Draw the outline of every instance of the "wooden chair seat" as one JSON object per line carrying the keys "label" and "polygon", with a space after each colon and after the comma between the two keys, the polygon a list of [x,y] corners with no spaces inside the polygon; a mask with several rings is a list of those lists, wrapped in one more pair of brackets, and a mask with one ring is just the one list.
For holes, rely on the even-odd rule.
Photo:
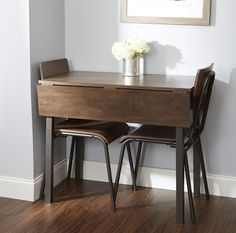
{"label": "wooden chair seat", "polygon": [[129,127],[126,123],[112,122],[107,122],[88,120],[84,120],[68,119],[68,120],[61,122],[56,125],[55,126],[55,130],[56,135],[64,135],[77,136],[90,137],[94,137],[99,139],[103,141],[107,144],[109,144],[118,138],[128,133],[129,131]]}
{"label": "wooden chair seat", "polygon": [[[72,136],[72,139],[70,153],[67,178],[69,182],[71,175],[72,167],[72,163],[75,151],[78,145],[76,142],[78,138],[95,138],[101,141],[103,145],[106,163],[110,194],[111,198],[111,208],[114,212],[116,210],[115,201],[115,196],[113,186],[112,175],[111,171],[109,154],[108,145],[117,139],[129,132],[129,126],[125,123],[113,122],[109,122],[89,120],[72,119],[68,119],[59,123],[54,126],[54,132],[55,136]],[[83,160],[82,155],[75,154],[75,161],[82,161]],[[77,164],[77,162],[75,162],[75,171],[81,169],[82,164]],[[131,153],[128,154],[129,158],[131,158]]]}
{"label": "wooden chair seat", "polygon": [[[141,140],[145,142],[151,142],[167,144],[175,144],[176,142],[176,128],[174,127],[157,126],[151,125],[143,125],[128,134],[123,136],[120,140],[121,143],[127,140],[137,140],[137,141]],[[185,128],[184,133],[185,137],[188,137],[189,133],[189,129]]]}

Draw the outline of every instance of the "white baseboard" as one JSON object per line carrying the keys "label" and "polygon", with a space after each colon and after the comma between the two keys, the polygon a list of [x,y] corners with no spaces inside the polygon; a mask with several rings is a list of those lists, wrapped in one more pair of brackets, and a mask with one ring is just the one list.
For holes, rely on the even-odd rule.
{"label": "white baseboard", "polygon": [[[170,190],[176,190],[176,185],[175,170],[157,169],[155,168],[141,167],[138,176],[137,184],[141,186]],[[236,177],[225,176],[215,175],[208,174],[207,177],[208,181],[209,191],[211,195],[229,197],[236,198]],[[89,161],[84,161],[84,179],[90,180],[101,181],[107,181],[106,167],[105,163]],[[131,184],[130,170],[128,165],[122,165],[122,171],[120,179],[120,184]],[[112,164],[111,167],[113,176],[113,180],[116,173],[117,164]],[[201,192],[204,193],[204,189],[201,181]]]}
{"label": "white baseboard", "polygon": [[[176,186],[175,171],[154,168],[140,167],[138,175],[137,184],[144,187],[149,187],[163,189],[171,190],[175,190]],[[84,169],[83,178],[87,180],[103,181],[107,182],[107,178],[106,167],[105,163],[100,162],[86,161],[84,163]],[[120,184],[126,184],[131,185],[132,182],[130,172],[129,165],[123,165],[122,168],[120,179]],[[113,180],[115,180],[115,177],[117,168],[117,164],[112,164],[111,167],[112,172]]]}
{"label": "white baseboard", "polygon": [[236,177],[229,176],[213,175],[207,175],[209,190],[210,194],[217,196],[228,197],[232,198],[236,198]]}
{"label": "white baseboard", "polygon": [[[23,179],[12,177],[5,177],[1,176],[0,179],[0,197],[3,197],[15,199],[30,201],[32,202],[38,199],[39,197],[41,186],[42,179],[43,175],[41,173],[41,175],[37,177],[34,179]],[[64,160],[54,166],[54,185],[56,185],[66,178],[66,174],[67,166],[67,162],[68,161]]]}
{"label": "white baseboard", "polygon": [[17,199],[29,201],[33,201],[34,199],[34,181],[29,179],[23,179],[12,177],[5,177],[1,176],[0,179],[0,196],[14,199]]}
{"label": "white baseboard", "polygon": [[[54,166],[54,187],[64,180],[66,178],[67,170],[67,160],[65,159],[55,165]],[[34,181],[34,201],[38,199],[39,199],[40,192],[41,188],[42,178],[43,178],[43,174],[41,174],[41,175],[35,178]]]}
{"label": "white baseboard", "polygon": [[[28,179],[22,179],[11,177],[0,177],[0,196],[10,198],[23,200],[30,201],[34,201],[38,199],[40,191],[42,179],[42,175],[41,175],[32,180]],[[148,187],[170,190],[176,190],[175,177],[175,171],[171,170],[158,169],[154,168],[141,167],[140,172],[138,176],[138,185]],[[212,195],[236,198],[236,177],[223,176],[215,175],[207,175],[210,194]],[[85,180],[103,181],[107,181],[106,167],[105,163],[102,162],[84,161],[84,172],[83,176]],[[63,160],[54,166],[54,185],[56,185],[66,178],[67,166],[67,161]],[[131,184],[130,170],[128,165],[123,165],[122,170],[120,181],[121,184]],[[117,168],[117,164],[112,164],[111,166],[112,170],[113,178],[114,180]]]}

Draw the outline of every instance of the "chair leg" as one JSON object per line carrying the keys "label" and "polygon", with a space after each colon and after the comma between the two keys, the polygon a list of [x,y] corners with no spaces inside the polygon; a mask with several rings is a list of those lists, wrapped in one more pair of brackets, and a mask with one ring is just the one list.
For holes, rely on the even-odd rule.
{"label": "chair leg", "polygon": [[194,223],[196,220],[194,206],[192,193],[190,177],[188,161],[187,154],[185,151],[184,161],[185,160],[184,162],[186,178],[188,193],[189,204],[190,208],[191,218],[192,223]]}
{"label": "chair leg", "polygon": [[71,173],[73,159],[75,146],[76,137],[74,136],[72,136],[72,139],[70,151],[69,164],[68,169],[67,180],[70,181]]}
{"label": "chair leg", "polygon": [[136,160],[134,173],[135,177],[135,185],[137,181],[137,179],[138,170],[139,166],[140,160],[142,148],[142,144],[141,140],[138,144],[138,147]]}
{"label": "chair leg", "polygon": [[42,180],[41,186],[39,199],[42,200],[44,197],[45,183],[45,171],[44,169]]}
{"label": "chair leg", "polygon": [[79,181],[83,179],[83,170],[84,154],[84,137],[81,137],[77,136],[75,142],[75,177],[76,181]]}
{"label": "chair leg", "polygon": [[198,153],[201,166],[202,173],[204,185],[206,195],[206,199],[209,199],[210,198],[208,185],[206,173],[204,161],[202,149],[200,137],[197,142],[198,143],[197,146],[198,144],[199,153]]}
{"label": "chair leg", "polygon": [[126,143],[123,143],[121,147],[120,155],[118,165],[116,176],[114,188],[115,198],[116,200],[117,195],[119,182],[121,170],[124,156],[124,154]]}
{"label": "chair leg", "polygon": [[135,192],[137,189],[136,185],[136,181],[134,171],[132,157],[130,146],[129,142],[127,145],[127,151],[129,162],[131,175],[132,181],[132,185]]}
{"label": "chair leg", "polygon": [[104,144],[104,148],[106,164],[108,178],[109,188],[111,200],[111,207],[114,212],[116,209],[115,201],[115,197],[113,185],[111,169],[110,162],[108,147],[109,146],[105,143],[102,144]]}

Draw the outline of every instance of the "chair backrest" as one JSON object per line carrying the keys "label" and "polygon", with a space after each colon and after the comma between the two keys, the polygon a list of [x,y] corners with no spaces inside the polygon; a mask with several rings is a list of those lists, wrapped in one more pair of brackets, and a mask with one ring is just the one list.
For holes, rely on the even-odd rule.
{"label": "chair backrest", "polygon": [[204,128],[208,110],[213,85],[215,77],[215,72],[211,70],[213,67],[213,63],[212,65],[206,68],[198,70],[196,78],[195,83],[193,94],[193,102],[195,106],[194,105],[193,116],[193,121],[190,132],[189,140],[189,144],[193,143],[196,138],[197,137],[201,134]]}
{"label": "chair backrest", "polygon": [[69,73],[69,67],[68,60],[64,58],[65,59],[61,59],[44,62],[40,64],[40,75],[42,80],[48,78],[52,76]]}
{"label": "chair backrest", "polygon": [[195,81],[193,93],[193,97],[199,97],[201,93],[202,88],[204,81],[208,74],[212,71],[214,64],[212,63],[211,65],[205,68],[199,69],[197,72],[197,73]]}

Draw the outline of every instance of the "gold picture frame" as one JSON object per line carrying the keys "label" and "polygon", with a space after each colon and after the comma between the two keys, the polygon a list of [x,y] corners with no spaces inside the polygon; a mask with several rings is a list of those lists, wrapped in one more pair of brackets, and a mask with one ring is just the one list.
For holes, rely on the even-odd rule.
{"label": "gold picture frame", "polygon": [[[139,23],[162,24],[166,24],[189,25],[210,25],[210,16],[211,0],[120,0],[121,22],[128,23]],[[161,12],[155,11],[155,7],[159,7],[160,11]],[[151,11],[149,14],[148,10]],[[191,15],[192,12],[195,13]],[[195,14],[196,11],[198,15]],[[163,8],[164,10],[160,9]]]}

